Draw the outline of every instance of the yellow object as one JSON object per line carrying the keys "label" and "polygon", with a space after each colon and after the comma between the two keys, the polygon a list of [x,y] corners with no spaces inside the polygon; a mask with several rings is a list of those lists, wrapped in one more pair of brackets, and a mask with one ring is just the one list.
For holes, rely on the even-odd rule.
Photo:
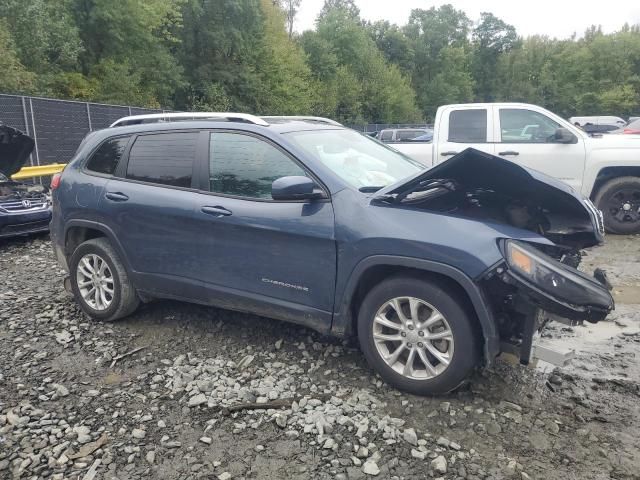
{"label": "yellow object", "polygon": [[51,165],[46,165],[26,167],[23,168],[18,172],[12,176],[12,179],[17,180],[34,177],[48,176],[53,175],[62,171],[67,164],[49,164]]}

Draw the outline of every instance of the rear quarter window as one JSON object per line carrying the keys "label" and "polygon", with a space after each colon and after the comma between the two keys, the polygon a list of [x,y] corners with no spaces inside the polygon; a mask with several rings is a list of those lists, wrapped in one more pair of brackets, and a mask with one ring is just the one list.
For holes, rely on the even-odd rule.
{"label": "rear quarter window", "polygon": [[99,148],[94,152],[87,162],[86,169],[93,172],[109,175],[112,175],[115,171],[120,161],[130,139],[130,136],[109,139],[101,144]]}

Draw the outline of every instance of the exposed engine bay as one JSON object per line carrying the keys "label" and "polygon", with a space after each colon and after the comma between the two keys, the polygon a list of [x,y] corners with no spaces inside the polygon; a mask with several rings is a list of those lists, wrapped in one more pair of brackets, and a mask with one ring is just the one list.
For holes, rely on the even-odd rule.
{"label": "exposed engine bay", "polygon": [[398,199],[403,205],[412,205],[432,211],[492,222],[505,224],[537,233],[557,244],[556,246],[538,246],[547,254],[575,268],[580,262],[580,250],[590,241],[592,226],[591,219],[587,217],[578,222],[573,213],[569,215],[562,211],[556,212],[543,207],[537,202],[522,198],[517,198],[505,193],[486,188],[469,188],[454,179],[435,179],[422,185],[420,189]]}
{"label": "exposed engine bay", "polygon": [[383,192],[375,199],[387,203],[503,224],[531,231],[545,237],[556,245],[551,246],[539,245],[543,251],[553,257],[575,267],[579,261],[578,250],[599,244],[602,240],[603,231],[598,212],[588,200],[583,198],[567,185],[541,173],[524,168],[516,164],[474,149],[469,149],[430,169],[388,192]]}
{"label": "exposed engine bay", "polygon": [[11,200],[45,200],[50,190],[46,186],[37,184],[28,184],[6,180],[0,174],[0,202]]}
{"label": "exposed engine bay", "polygon": [[29,184],[11,180],[11,176],[18,172],[24,165],[34,147],[34,140],[30,137],[19,130],[9,126],[0,124],[0,202],[29,200],[27,201],[46,201],[49,191],[48,187],[38,184]]}

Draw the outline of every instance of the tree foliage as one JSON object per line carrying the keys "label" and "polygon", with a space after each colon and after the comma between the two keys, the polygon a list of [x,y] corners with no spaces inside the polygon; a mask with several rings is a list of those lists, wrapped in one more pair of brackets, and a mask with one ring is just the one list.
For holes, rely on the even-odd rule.
{"label": "tree foliage", "polygon": [[0,12],[0,85],[2,92],[31,94],[145,106],[201,110],[233,110],[264,114],[312,114],[329,116],[347,123],[370,122],[392,123],[431,120],[439,104],[475,101],[522,101],[542,105],[562,115],[591,114],[639,115],[640,111],[640,27],[625,25],[616,33],[604,34],[599,27],[591,27],[580,37],[561,40],[541,36],[519,37],[514,27],[487,11],[475,22],[452,5],[413,10],[405,25],[363,21],[354,0],[326,0],[313,29],[297,35],[293,29],[295,15],[305,0],[3,0]]}

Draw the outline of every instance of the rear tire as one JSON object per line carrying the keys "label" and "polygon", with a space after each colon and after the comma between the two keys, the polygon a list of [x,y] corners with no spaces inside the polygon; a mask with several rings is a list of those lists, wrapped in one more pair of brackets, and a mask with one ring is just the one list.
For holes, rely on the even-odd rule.
{"label": "rear tire", "polygon": [[[401,390],[418,395],[445,394],[459,387],[467,378],[479,361],[479,339],[472,316],[459,298],[435,283],[409,277],[394,277],[380,283],[369,292],[362,303],[358,317],[358,335],[361,348],[370,366],[389,384]],[[403,315],[396,314],[399,307]]]}
{"label": "rear tire", "polygon": [[627,176],[611,179],[601,186],[594,200],[595,205],[603,212],[604,222],[606,230],[610,233],[624,235],[640,233],[640,177]]}
{"label": "rear tire", "polygon": [[139,305],[140,301],[119,256],[106,238],[96,238],[87,241],[78,246],[71,256],[69,263],[71,288],[77,302],[85,313],[96,320],[113,321],[124,317],[134,312]]}

